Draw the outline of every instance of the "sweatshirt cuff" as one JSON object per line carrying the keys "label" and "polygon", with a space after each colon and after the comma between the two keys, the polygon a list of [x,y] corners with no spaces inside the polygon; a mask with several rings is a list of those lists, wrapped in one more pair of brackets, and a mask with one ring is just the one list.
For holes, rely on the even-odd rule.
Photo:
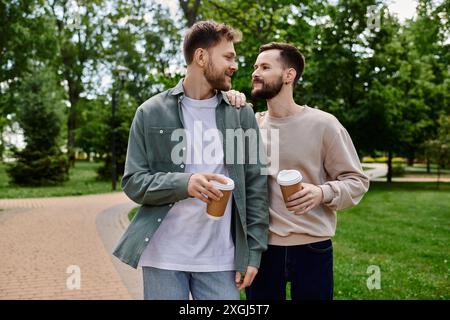
{"label": "sweatshirt cuff", "polygon": [[262,252],[260,251],[252,251],[251,249],[249,257],[249,266],[253,266],[254,267],[259,268],[261,259]]}
{"label": "sweatshirt cuff", "polygon": [[327,185],[319,185],[319,186],[322,190],[323,194],[323,198],[322,203],[328,203],[332,201],[334,194],[334,192],[331,186]]}

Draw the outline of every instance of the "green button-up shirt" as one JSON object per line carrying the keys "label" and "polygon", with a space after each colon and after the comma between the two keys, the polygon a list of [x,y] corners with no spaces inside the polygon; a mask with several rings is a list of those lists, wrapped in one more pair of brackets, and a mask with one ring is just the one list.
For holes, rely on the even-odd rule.
{"label": "green button-up shirt", "polygon": [[[117,245],[113,254],[126,264],[136,268],[141,255],[159,226],[175,202],[188,198],[188,182],[192,173],[185,172],[186,148],[186,139],[173,141],[172,134],[175,130],[184,128],[180,101],[184,92],[182,80],[175,87],[152,97],[141,105],[137,110],[131,127],[124,173],[122,187],[127,196],[141,206]],[[218,93],[219,102],[216,111],[216,124],[223,137],[224,162],[230,177],[235,183],[233,194],[232,234],[235,246],[235,266],[237,271],[245,272],[248,266],[259,267],[262,252],[267,249],[269,217],[267,186],[267,176],[262,174],[261,170],[266,162],[265,150],[258,150],[263,145],[248,138],[255,133],[259,143],[261,138],[252,108],[249,104],[239,110],[231,107],[224,91]],[[180,160],[173,161],[172,152],[181,148]],[[231,139],[230,132],[235,134]]]}

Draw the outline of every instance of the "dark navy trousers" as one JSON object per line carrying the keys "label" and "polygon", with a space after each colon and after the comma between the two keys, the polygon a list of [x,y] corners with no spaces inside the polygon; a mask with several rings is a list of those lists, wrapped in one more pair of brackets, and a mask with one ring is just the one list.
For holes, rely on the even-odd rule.
{"label": "dark navy trousers", "polygon": [[247,300],[286,300],[286,285],[289,280],[291,283],[291,300],[333,300],[333,248],[331,239],[319,242],[302,245],[290,246],[279,246],[269,245],[268,250],[263,253],[259,270],[251,286],[246,289]]}

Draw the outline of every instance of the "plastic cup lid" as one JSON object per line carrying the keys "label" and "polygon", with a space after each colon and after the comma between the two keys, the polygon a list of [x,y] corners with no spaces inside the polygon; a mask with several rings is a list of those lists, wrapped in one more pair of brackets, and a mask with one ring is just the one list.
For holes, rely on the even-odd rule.
{"label": "plastic cup lid", "polygon": [[278,173],[277,178],[277,183],[280,185],[285,186],[292,185],[298,183],[302,181],[302,177],[301,173],[297,170],[283,170]]}
{"label": "plastic cup lid", "polygon": [[235,185],[233,180],[225,176],[222,177],[227,180],[227,184],[223,184],[215,180],[211,180],[210,182],[211,182],[214,188],[221,190],[234,190]]}

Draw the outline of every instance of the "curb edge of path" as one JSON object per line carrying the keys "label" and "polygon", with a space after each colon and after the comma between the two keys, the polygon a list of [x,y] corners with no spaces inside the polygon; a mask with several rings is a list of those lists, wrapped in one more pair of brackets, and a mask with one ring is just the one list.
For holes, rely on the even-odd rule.
{"label": "curb edge of path", "polygon": [[100,238],[111,260],[123,283],[134,300],[143,300],[142,272],[141,268],[135,269],[123,263],[112,255],[113,250],[129,223],[128,216],[129,211],[138,205],[131,201],[124,204],[116,205],[100,212],[96,218],[96,228]]}

